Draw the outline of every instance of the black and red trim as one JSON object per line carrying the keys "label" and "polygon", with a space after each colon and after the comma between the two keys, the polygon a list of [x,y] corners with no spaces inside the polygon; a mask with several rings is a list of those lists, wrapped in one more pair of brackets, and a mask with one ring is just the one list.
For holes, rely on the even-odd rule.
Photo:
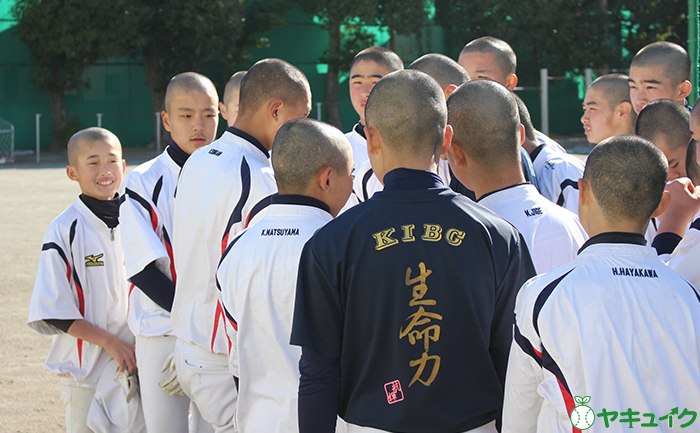
{"label": "black and red trim", "polygon": [[[73,267],[72,277],[75,284],[78,301],[79,314],[83,317],[85,316],[85,296],[84,291],[75,267]],[[75,262],[72,252],[72,246],[74,239],[75,241],[76,228],[78,220],[76,218],[70,226],[69,237],[69,247],[71,251],[71,258],[74,264]],[[77,339],[77,346],[79,362],[80,367],[82,368],[82,359],[83,339]]]}
{"label": "black and red trim", "polygon": [[250,195],[251,185],[251,175],[250,168],[244,156],[241,162],[240,172],[241,174],[241,194],[238,201],[231,214],[228,221],[222,238],[221,249],[222,254],[227,248],[230,231],[233,225],[242,221],[242,214],[243,208]]}

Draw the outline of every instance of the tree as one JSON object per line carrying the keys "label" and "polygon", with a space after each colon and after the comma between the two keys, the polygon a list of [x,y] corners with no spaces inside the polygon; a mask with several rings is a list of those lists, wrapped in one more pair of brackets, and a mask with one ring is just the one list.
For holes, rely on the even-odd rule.
{"label": "tree", "polygon": [[105,37],[105,31],[109,28],[110,12],[109,3],[93,0],[19,0],[13,8],[13,12],[18,21],[17,28],[19,37],[27,46],[33,59],[31,76],[34,86],[48,90],[50,97],[53,125],[51,151],[60,150],[65,145],[66,135],[72,131],[67,131],[67,113],[65,101],[65,92],[90,85],[83,75],[86,67],[101,58],[110,49],[109,37]]}
{"label": "tree", "polygon": [[409,35],[417,33],[423,28],[428,18],[428,11],[430,0],[406,0],[399,2],[380,2],[378,6],[377,19],[377,23],[388,30],[390,37],[389,45],[391,50],[396,51],[395,46],[395,35]]}

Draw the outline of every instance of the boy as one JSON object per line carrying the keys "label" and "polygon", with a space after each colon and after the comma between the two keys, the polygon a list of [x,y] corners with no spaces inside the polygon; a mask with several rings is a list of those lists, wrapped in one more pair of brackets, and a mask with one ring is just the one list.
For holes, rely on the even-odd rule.
{"label": "boy", "polygon": [[120,216],[124,231],[122,235],[127,277],[139,289],[132,292],[130,298],[129,325],[136,338],[136,352],[145,422],[149,431],[188,432],[189,398],[181,394],[170,395],[159,388],[158,384],[169,376],[161,370],[166,360],[173,352],[176,340],[170,325],[170,313],[175,292],[176,274],[172,248],[174,195],[180,170],[189,156],[198,148],[209,144],[214,140],[218,123],[217,103],[218,99],[215,85],[206,77],[192,71],[174,76],[167,86],[165,97],[165,109],[162,113],[164,127],[171,132],[171,142],[162,154],[134,169],[125,180]]}
{"label": "boy", "polygon": [[629,77],[622,74],[608,74],[598,78],[588,87],[583,103],[583,113],[581,120],[588,142],[595,144],[615,135],[626,134],[634,134],[634,130],[637,114],[633,109],[630,97]]}
{"label": "boy", "polygon": [[686,99],[692,89],[692,85],[690,81],[691,63],[690,57],[682,47],[674,43],[668,42],[654,42],[644,47],[636,54],[631,63],[629,80],[631,101],[636,112],[640,113],[646,104],[657,99],[670,99],[683,105],[687,106]]}
{"label": "boy", "polygon": [[448,102],[448,122],[453,127],[454,133],[448,156],[454,175],[464,184],[475,192],[477,202],[501,216],[514,225],[522,234],[527,244],[537,273],[543,273],[575,259],[577,251],[587,238],[575,214],[552,203],[539,194],[534,186],[526,182],[521,169],[519,155],[525,128],[521,125],[517,104],[512,93],[500,85],[488,80],[476,80],[463,85],[453,92]]}
{"label": "boy", "polygon": [[277,191],[269,158],[269,153],[277,130],[287,120],[307,116],[311,108],[311,93],[307,79],[299,69],[280,59],[264,59],[252,66],[241,82],[240,110],[234,126],[228,128],[222,137],[192,155],[181,171],[175,200],[173,246],[176,272],[178,276],[171,314],[172,329],[178,338],[175,355],[177,378],[184,391],[196,404],[204,419],[213,425],[217,433],[234,431],[233,418],[236,406],[236,384],[228,369],[228,356],[230,347],[225,330],[226,324],[215,281],[215,273],[222,254],[228,245],[247,224],[254,206],[262,199]]}
{"label": "boy", "polygon": [[[666,162],[660,150],[643,138],[630,135],[619,135],[601,142],[590,153],[583,178],[580,182],[580,220],[590,237],[575,261],[527,282],[518,295],[513,343],[508,364],[502,432],[561,432],[587,428],[594,421],[599,432],[612,426],[612,431],[625,431],[636,421],[660,431],[695,419],[690,407],[700,400],[700,355],[697,338],[700,333],[700,297],[691,285],[659,260],[654,249],[645,246],[644,232],[652,215],[661,212],[668,202],[664,189],[668,175]],[[586,425],[578,416],[586,410],[571,413],[582,397],[594,412]]]}
{"label": "boy", "polygon": [[[474,40],[465,45],[460,54],[458,63],[466,69],[473,80],[480,79],[487,79],[498,82],[509,90],[514,91],[518,82],[518,78],[516,74],[517,58],[509,44],[497,38],[489,36],[485,36]],[[537,138],[540,143],[551,147],[562,153],[567,153],[563,147],[540,131],[536,131]]]}
{"label": "boy", "polygon": [[298,431],[297,396],[301,350],[288,344],[291,329],[298,264],[303,246],[316,231],[337,215],[352,191],[352,148],[342,132],[331,126],[312,119],[295,119],[283,124],[275,138],[272,153],[272,163],[279,192],[274,196],[265,216],[251,229],[241,234],[224,254],[217,273],[217,281],[222,293],[222,300],[229,322],[227,329],[235,346],[231,353],[238,355],[232,363],[235,376],[240,376],[236,423],[240,431],[250,433],[290,433]]}
{"label": "boy", "polygon": [[690,129],[690,112],[683,106],[672,100],[663,99],[653,101],[647,104],[639,113],[635,129],[636,134],[654,143],[664,154],[668,162],[669,181],[682,177],[686,177],[686,156],[688,145],[692,137],[692,133]]}
{"label": "boy", "polygon": [[219,105],[221,115],[227,122],[228,126],[233,126],[236,120],[239,110],[240,84],[247,71],[238,71],[231,76],[225,86],[223,100]]}
{"label": "boy", "polygon": [[532,160],[539,187],[540,193],[549,200],[575,213],[578,213],[578,185],[577,180],[583,175],[584,165],[578,157],[560,152],[554,146],[543,144],[537,139],[535,130],[528,110],[525,104],[514,92],[513,94],[518,105],[521,124],[524,126],[526,139],[522,142],[522,147],[528,152]]}
{"label": "boy", "polygon": [[366,107],[368,150],[373,169],[386,188],[321,228],[303,248],[299,269],[291,343],[301,347],[299,398],[299,423],[301,433],[334,432],[337,414],[348,423],[348,432],[369,431],[494,432],[502,403],[502,383],[511,336],[515,295],[521,283],[535,273],[526,247],[516,229],[496,215],[444,186],[436,172],[439,158],[451,141],[451,127],[446,123],[447,109],[442,88],[431,78],[420,71],[404,70],[387,75],[373,88]]}
{"label": "boy", "polygon": [[125,168],[120,142],[114,134],[102,128],[88,128],[73,135],[67,144],[68,161],[67,176],[80,184],[81,194],[78,200],[52,222],[44,237],[39,267],[29,310],[28,325],[42,334],[55,335],[45,364],[48,369],[61,377],[63,382],[62,397],[66,414],[66,427],[68,432],[91,432],[87,427],[87,415],[99,378],[112,357],[118,363],[120,371],[136,372],[134,338],[127,325],[128,293],[118,221],[118,191],[121,185]]}

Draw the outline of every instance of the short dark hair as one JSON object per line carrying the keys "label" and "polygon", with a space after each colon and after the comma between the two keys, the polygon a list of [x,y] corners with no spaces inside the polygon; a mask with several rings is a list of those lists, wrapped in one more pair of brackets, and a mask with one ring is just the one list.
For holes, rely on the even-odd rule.
{"label": "short dark hair", "polygon": [[223,101],[224,105],[228,105],[233,98],[234,92],[238,92],[240,95],[240,90],[241,82],[247,71],[238,71],[231,76],[227,82],[224,90]]}
{"label": "short dark hair", "polygon": [[677,85],[684,81],[690,80],[691,68],[691,61],[689,56],[685,49],[679,45],[671,42],[660,41],[649,44],[638,51],[631,63],[631,67],[648,67],[661,66],[663,67],[666,78],[670,79],[673,85]]}
{"label": "short dark hair", "polygon": [[520,168],[520,119],[517,103],[511,92],[501,85],[493,81],[487,80],[475,80],[464,84],[455,90],[447,101],[448,109],[448,122],[454,130],[453,141],[460,146],[469,157],[477,161],[480,165],[496,167],[512,164],[516,164]]}
{"label": "short dark hair", "polygon": [[452,59],[444,55],[435,53],[430,53],[419,58],[410,64],[408,69],[413,69],[421,71],[429,75],[438,82],[443,89],[452,84],[458,86],[470,80],[468,72],[460,65]]}
{"label": "short dark hair", "polygon": [[692,136],[690,128],[690,113],[687,108],[675,101],[667,99],[660,99],[648,103],[640,112],[638,116],[635,128],[635,133],[640,136],[649,140],[654,143],[660,138],[664,140],[666,144],[674,150],[687,146]]}
{"label": "short dark hair", "polygon": [[77,163],[76,159],[81,151],[82,143],[90,143],[102,140],[107,141],[114,140],[118,144],[121,150],[121,143],[115,134],[108,130],[100,127],[90,127],[85,129],[84,129],[77,132],[70,138],[67,144],[67,154],[69,165],[74,165]]}
{"label": "short dark hair", "polygon": [[624,134],[611,137],[596,145],[587,158],[583,178],[589,181],[593,194],[600,205],[606,220],[611,222],[621,219],[636,222],[642,227],[647,225],[650,218],[659,205],[668,179],[668,165],[662,152],[650,141],[641,137],[629,134]]}
{"label": "short dark hair", "polygon": [[[632,106],[630,95],[629,77],[627,75],[616,73],[603,75],[592,82],[588,90],[596,88],[601,90],[601,94],[611,109],[613,109],[623,102],[627,102]],[[635,110],[631,109],[630,115],[633,123],[636,121],[637,114]]]}
{"label": "short dark hair", "polygon": [[525,131],[525,135],[527,139],[533,142],[537,141],[535,130],[529,111],[526,105],[522,99],[514,92],[512,92],[517,104],[520,122],[524,127]]}
{"label": "short dark hair", "polygon": [[430,155],[434,158],[440,154],[446,128],[447,111],[444,94],[437,82],[425,73],[414,70],[404,70],[391,73],[379,80],[370,93],[365,108],[366,125],[376,127],[387,147],[396,152],[417,155]]}
{"label": "short dark hair", "polygon": [[201,92],[213,96],[214,100],[218,102],[218,94],[215,86],[209,78],[201,74],[194,72],[185,72],[174,76],[167,85],[165,96],[165,110],[168,111],[173,100],[176,96],[177,92],[182,91],[188,92],[195,91]]}
{"label": "short dark hair", "polygon": [[279,97],[285,104],[295,105],[307,98],[310,91],[308,80],[302,71],[284,60],[271,58],[258,61],[250,68],[241,81],[239,108],[239,116],[255,113],[266,101]]}
{"label": "short dark hair", "polygon": [[485,36],[474,40],[465,45],[460,54],[475,52],[486,53],[491,53],[495,54],[495,62],[498,67],[505,76],[512,73],[515,73],[517,65],[517,58],[515,53],[508,43],[500,39],[490,36]]}
{"label": "short dark hair", "polygon": [[395,71],[404,69],[403,61],[401,59],[397,54],[388,48],[380,47],[369,47],[359,52],[353,59],[350,66],[350,71],[359,61],[368,61],[373,62],[391,71]]}
{"label": "short dark hair", "polygon": [[686,172],[688,177],[690,178],[694,185],[700,185],[700,166],[697,161],[697,142],[695,139],[691,139],[688,145],[686,153]]}
{"label": "short dark hair", "polygon": [[272,164],[278,188],[283,193],[302,193],[321,169],[330,166],[339,171],[346,170],[352,159],[350,145],[343,133],[335,127],[317,120],[305,118],[300,118],[287,121],[279,129],[274,140],[271,155]]}

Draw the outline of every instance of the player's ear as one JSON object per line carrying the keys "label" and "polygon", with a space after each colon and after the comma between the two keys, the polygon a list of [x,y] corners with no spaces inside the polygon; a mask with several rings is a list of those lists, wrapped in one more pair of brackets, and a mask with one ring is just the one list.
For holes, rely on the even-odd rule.
{"label": "player's ear", "polygon": [[449,84],[444,90],[444,94],[446,99],[450,99],[449,98],[454,91],[455,90],[459,87],[453,84]]}
{"label": "player's ear", "polygon": [[512,73],[514,74],[509,74],[506,81],[506,88],[511,91],[514,91],[515,87],[516,87],[518,82],[518,78],[516,74]]}
{"label": "player's ear", "polygon": [[669,205],[671,197],[668,191],[664,191],[663,194],[662,198],[659,204],[659,205],[652,215],[652,218],[657,217],[663,213]]}
{"label": "player's ear", "polygon": [[166,131],[171,132],[171,127],[169,117],[169,113],[168,115],[167,111],[163,110],[162,112],[161,110],[161,116],[163,124],[164,127]]}
{"label": "player's ear", "polygon": [[624,101],[617,105],[614,112],[616,117],[617,122],[624,122],[628,118],[632,110],[632,106],[628,101]]}
{"label": "player's ear", "polygon": [[524,124],[520,124],[520,146],[521,146],[524,144],[526,136]]}
{"label": "player's ear", "polygon": [[467,157],[462,146],[452,139],[449,146],[449,151],[452,156],[452,162],[454,162],[455,168],[458,167],[465,166],[467,163]]}
{"label": "player's ear", "polygon": [[443,141],[441,150],[440,155],[442,159],[446,159],[446,157],[448,150],[451,145],[453,136],[453,130],[452,126],[448,124],[447,126],[446,124],[445,136]]}
{"label": "player's ear", "polygon": [[76,168],[72,165],[68,165],[66,169],[66,172],[69,179],[73,181],[79,181]]}
{"label": "player's ear", "polygon": [[367,149],[369,154],[378,154],[383,144],[382,138],[378,131],[374,125],[367,125],[364,130],[367,140]]}
{"label": "player's ear", "polygon": [[228,120],[228,117],[225,104],[221,102],[219,102],[219,107],[221,115],[224,119],[224,120]]}
{"label": "player's ear", "polygon": [[126,163],[125,159],[122,159],[122,174],[125,173]]}
{"label": "player's ear", "polygon": [[330,165],[319,170],[316,177],[316,181],[322,190],[328,192],[331,187],[331,174],[333,169]]}
{"label": "player's ear", "polygon": [[679,100],[685,100],[690,94],[692,89],[692,85],[688,80],[684,80],[683,82],[679,84],[678,89],[678,94]]}
{"label": "player's ear", "polygon": [[280,117],[280,111],[284,103],[281,98],[276,98],[269,103],[269,113],[270,117],[276,121],[279,121]]}

